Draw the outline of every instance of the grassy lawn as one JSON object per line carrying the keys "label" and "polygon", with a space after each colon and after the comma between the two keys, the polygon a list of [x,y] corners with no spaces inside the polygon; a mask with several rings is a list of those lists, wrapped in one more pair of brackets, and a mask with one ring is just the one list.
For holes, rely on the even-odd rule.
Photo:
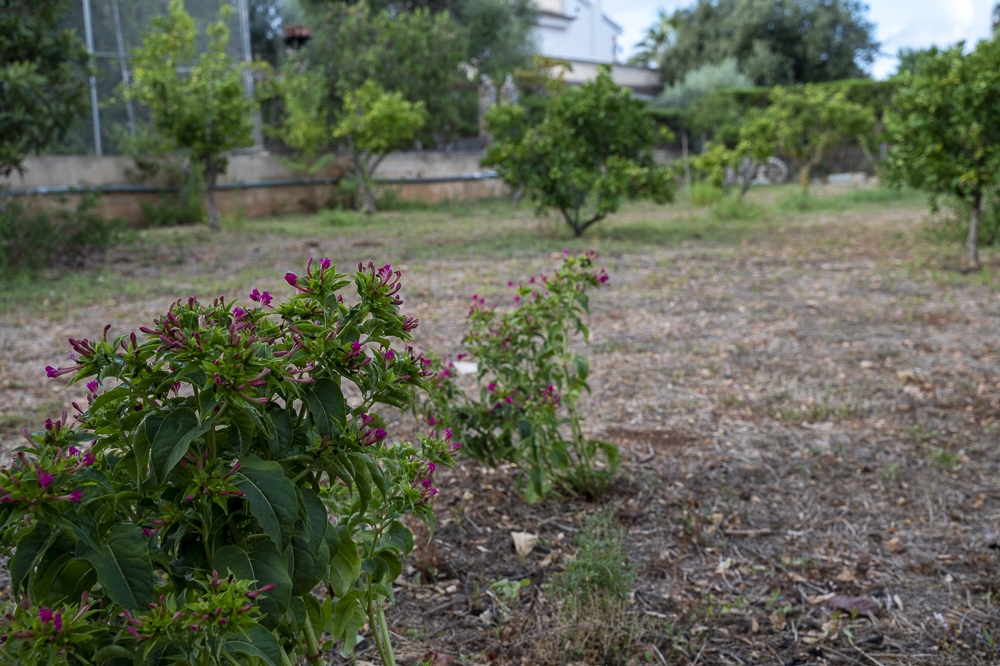
{"label": "grassy lawn", "polygon": [[[626,618],[593,620],[623,641],[629,658],[660,660],[648,647],[655,644],[668,663],[994,664],[990,641],[997,628],[1000,438],[998,434],[1000,321],[996,287],[1000,255],[985,249],[982,270],[970,275],[950,267],[961,263],[962,246],[933,240],[925,197],[911,192],[824,187],[808,200],[783,187],[752,190],[743,207],[633,204],[577,240],[560,220],[497,200],[409,208],[364,218],[348,211],[252,220],[227,220],[219,233],[199,227],[144,230],[113,250],[99,269],[10,280],[0,295],[0,450],[9,451],[21,427],[34,425],[85,394],[44,379],[43,367],[65,359],[67,337],[96,337],[108,322],[114,336],[146,324],[171,301],[188,295],[243,297],[254,287],[285,294],[284,271],[301,271],[307,257],[329,257],[344,270],[368,260],[404,269],[403,313],[420,318],[416,344],[441,353],[459,350],[469,298],[475,292],[502,306],[511,302],[507,282],[554,267],[562,251],[597,250],[612,279],[592,300],[590,359],[593,394],[582,401],[588,434],[619,444],[625,461],[621,476],[603,502],[628,529],[627,551],[639,575]],[[591,663],[592,653],[566,654],[558,618],[543,586],[598,505],[575,501],[524,504],[512,490],[511,470],[490,470],[466,461],[442,476],[435,539],[409,567],[390,616],[402,664],[436,651],[482,665],[490,653],[510,663]],[[503,627],[482,619],[492,602],[482,591],[501,578],[533,580]],[[875,619],[831,609],[828,594],[878,599]],[[512,552],[510,530],[540,534],[540,550],[522,558]],[[412,437],[419,426],[406,414],[394,413],[391,435]]]}

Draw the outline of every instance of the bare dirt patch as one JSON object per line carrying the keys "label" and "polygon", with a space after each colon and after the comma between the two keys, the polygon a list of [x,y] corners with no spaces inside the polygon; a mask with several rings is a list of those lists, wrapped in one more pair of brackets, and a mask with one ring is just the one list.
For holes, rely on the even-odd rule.
{"label": "bare dirt patch", "polygon": [[[622,473],[602,503],[554,500],[528,506],[515,493],[516,469],[489,470],[468,459],[442,475],[434,539],[409,561],[389,617],[403,665],[447,654],[464,663],[571,663],[546,585],[574,551],[573,541],[588,515],[610,504],[628,531],[628,553],[639,574],[624,617],[606,620],[605,632],[628,630],[634,659],[670,664],[997,664],[991,640],[1000,632],[1000,507],[998,431],[1000,306],[993,283],[973,277],[942,274],[922,259],[929,251],[915,231],[921,211],[894,210],[868,215],[853,211],[798,219],[779,231],[741,244],[622,245],[594,238],[613,281],[593,298],[591,357],[593,395],[583,405],[590,434],[619,444],[625,460]],[[144,324],[179,292],[139,300],[69,309],[64,316],[40,320],[12,313],[0,331],[2,446],[9,448],[19,427],[67,404],[75,392],[58,393],[40,379],[40,368],[64,358],[65,337],[97,334],[107,320],[124,332]],[[457,350],[468,298],[473,291],[505,303],[505,282],[549,266],[555,245],[500,258],[473,254],[424,260],[408,259],[404,240],[386,238],[386,245],[409,265],[404,296],[408,313],[420,316],[419,344],[443,352]],[[172,270],[166,283],[180,285],[212,270],[233,293],[258,285],[240,271],[293,268],[320,247],[346,265],[379,249],[372,238],[332,233],[327,237],[261,240],[258,263],[248,245],[228,245]],[[531,580],[505,617],[487,586],[501,578]],[[511,531],[537,533],[540,544],[526,558],[514,554]],[[417,426],[406,414],[395,416],[395,433],[412,434]]]}

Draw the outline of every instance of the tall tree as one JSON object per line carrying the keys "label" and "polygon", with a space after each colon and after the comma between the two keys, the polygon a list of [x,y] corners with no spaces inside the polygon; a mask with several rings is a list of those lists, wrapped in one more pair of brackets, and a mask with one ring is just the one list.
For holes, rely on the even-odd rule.
{"label": "tall tree", "polygon": [[183,153],[204,169],[207,216],[210,227],[218,228],[218,214],[214,196],[218,176],[225,173],[230,151],[253,144],[253,104],[245,94],[242,65],[226,53],[229,35],[224,12],[233,10],[225,5],[222,19],[209,27],[207,49],[196,56],[195,42],[198,36],[194,19],[185,11],[183,0],[170,0],[167,16],[154,20],[154,30],[144,38],[142,46],[133,52],[134,79],[124,94],[150,109],[149,127],[150,145],[162,151]]}
{"label": "tall tree", "polygon": [[995,189],[1000,178],[1000,125],[997,121],[997,111],[1000,107],[1000,40],[980,41],[975,51],[965,55],[962,41],[950,49],[923,54],[914,70],[906,70],[901,75],[902,86],[894,97],[893,108],[886,116],[886,126],[892,148],[885,168],[889,181],[928,191],[932,196],[951,195],[966,203],[970,209],[967,255],[970,265],[978,266],[978,240],[980,213],[984,197],[989,188]]}
{"label": "tall tree", "polygon": [[425,128],[441,143],[453,134],[459,119],[453,85],[465,53],[466,41],[461,31],[446,12],[432,13],[426,9],[395,13],[387,9],[376,11],[363,2],[355,5],[332,4],[323,10],[320,24],[313,27],[316,36],[311,44],[310,62],[324,72],[330,108],[341,109],[348,95],[370,80],[388,92],[398,92],[410,103],[423,102],[426,106],[428,122]]}
{"label": "tall tree", "polygon": [[0,175],[6,176],[15,170],[23,172],[23,158],[31,152],[39,152],[64,133],[86,105],[87,79],[84,73],[90,62],[84,46],[71,30],[58,30],[56,26],[61,12],[69,3],[62,0],[0,0]]}
{"label": "tall tree", "polygon": [[465,38],[466,49],[462,61],[470,65],[479,73],[486,73],[498,80],[518,68],[527,66],[536,50],[534,34],[538,10],[534,0],[305,0],[307,7],[324,10],[331,5],[349,6],[366,5],[374,12],[387,11],[396,16],[423,10],[433,13],[447,12]]}
{"label": "tall tree", "polygon": [[676,44],[664,52],[659,64],[667,84],[682,80],[686,73],[708,63],[717,64],[730,57],[735,57],[742,72],[758,85],[785,85],[863,77],[865,66],[872,64],[880,46],[874,37],[875,25],[866,19],[867,6],[858,0],[699,0],[693,7],[676,11],[672,18],[676,26]]}
{"label": "tall tree", "polygon": [[656,22],[648,28],[643,39],[636,45],[638,50],[629,60],[629,64],[645,67],[657,67],[669,51],[676,45],[677,35],[677,14],[672,15],[660,8]]}

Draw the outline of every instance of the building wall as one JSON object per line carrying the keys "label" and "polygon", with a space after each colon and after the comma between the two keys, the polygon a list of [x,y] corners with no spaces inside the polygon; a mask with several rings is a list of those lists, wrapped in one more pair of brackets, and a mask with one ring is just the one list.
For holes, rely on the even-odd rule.
{"label": "building wall", "polygon": [[[422,151],[393,153],[386,157],[376,174],[376,179],[446,179],[442,181],[386,183],[380,187],[393,188],[402,199],[435,202],[449,200],[470,200],[504,194],[504,188],[498,178],[459,179],[483,174],[480,164],[483,152],[444,152]],[[27,190],[49,187],[84,186],[133,186],[139,184],[131,172],[135,169],[133,159],[123,156],[84,156],[50,155],[25,159],[26,172],[22,178],[15,174],[6,179],[0,178],[0,187]],[[264,187],[248,187],[216,191],[216,199],[221,215],[240,214],[252,217],[308,210],[318,202],[324,202],[335,192],[336,184],[283,184]],[[227,174],[219,179],[219,185],[297,180],[304,178],[301,174],[283,165],[272,154],[237,155],[231,159]],[[160,195],[156,193],[112,192],[101,195],[98,211],[107,217],[122,217],[136,224],[143,219],[140,201],[155,203]],[[31,209],[37,210],[76,205],[80,195],[33,194],[17,197]],[[344,171],[343,165],[333,165],[316,175],[316,179],[338,178]],[[140,184],[156,186],[165,184],[154,180]]]}
{"label": "building wall", "polygon": [[544,0],[538,3],[541,10],[537,31],[540,53],[546,56],[570,60],[578,60],[611,64],[616,61],[616,41],[620,30],[603,15],[603,0]]}

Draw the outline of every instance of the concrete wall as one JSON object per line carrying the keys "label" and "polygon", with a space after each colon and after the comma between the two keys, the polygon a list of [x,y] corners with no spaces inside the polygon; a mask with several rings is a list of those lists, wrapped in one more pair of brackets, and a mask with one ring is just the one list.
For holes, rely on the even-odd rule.
{"label": "concrete wall", "polygon": [[[63,156],[51,155],[25,159],[26,174],[22,177],[15,174],[6,179],[0,178],[0,186],[15,189],[70,186],[156,186],[164,184],[163,178],[140,182],[136,179],[134,160],[123,156]],[[287,185],[218,190],[216,194],[217,205],[224,216],[240,212],[249,217],[308,210],[318,202],[325,202],[337,188],[331,184]],[[447,179],[481,173],[482,152],[446,153],[425,151],[393,153],[386,157],[376,174],[377,179]],[[480,180],[458,180],[449,182],[391,183],[380,186],[394,188],[402,199],[435,202],[447,200],[468,200],[503,194],[503,186],[497,178]],[[281,164],[274,156],[265,154],[239,155],[232,158],[226,175],[218,179],[221,185],[303,179],[302,174]],[[99,210],[103,215],[127,218],[131,222],[142,222],[141,201],[158,202],[158,193],[112,192],[102,195]],[[44,194],[21,197],[30,208],[41,209],[77,204],[80,195],[55,196]],[[346,163],[338,163],[315,175],[318,180],[336,178],[348,171]]]}

